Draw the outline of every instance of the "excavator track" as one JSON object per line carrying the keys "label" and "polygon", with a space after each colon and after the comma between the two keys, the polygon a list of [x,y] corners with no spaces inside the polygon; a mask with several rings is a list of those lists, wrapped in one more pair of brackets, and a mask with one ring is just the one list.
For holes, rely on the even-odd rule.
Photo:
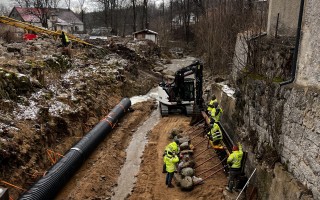
{"label": "excavator track", "polygon": [[169,115],[169,110],[168,106],[162,103],[159,103],[160,111],[161,116],[164,117]]}
{"label": "excavator track", "polygon": [[186,111],[186,115],[189,116],[191,116],[193,113],[193,106],[191,105],[186,105],[185,107]]}

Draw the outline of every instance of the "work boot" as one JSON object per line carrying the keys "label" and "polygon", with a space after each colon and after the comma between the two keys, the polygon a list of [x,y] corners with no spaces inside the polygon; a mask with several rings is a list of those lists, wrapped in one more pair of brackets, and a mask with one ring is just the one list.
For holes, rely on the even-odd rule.
{"label": "work boot", "polygon": [[174,185],[171,184],[167,186],[170,188],[174,188]]}

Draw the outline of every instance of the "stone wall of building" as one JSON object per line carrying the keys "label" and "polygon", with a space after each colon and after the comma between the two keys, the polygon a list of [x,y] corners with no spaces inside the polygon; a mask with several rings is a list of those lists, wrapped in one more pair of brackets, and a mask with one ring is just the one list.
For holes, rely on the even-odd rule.
{"label": "stone wall of building", "polygon": [[306,186],[311,189],[315,199],[320,199],[320,131],[320,91],[316,89],[312,89],[307,87],[294,86],[291,90],[284,91],[284,96],[285,102],[283,110],[281,133],[282,132],[279,143],[283,145],[279,153],[280,153],[282,162],[288,167],[288,171],[294,173],[292,174]]}
{"label": "stone wall of building", "polygon": [[320,11],[319,13],[320,7],[320,1],[316,1],[306,0],[305,5],[302,30],[302,34],[299,51],[297,76],[296,80],[297,84],[305,86],[310,86],[320,88],[320,58],[319,60],[320,54]]}
{"label": "stone wall of building", "polygon": [[298,199],[320,199],[320,154],[320,105],[319,98],[320,90],[316,87],[308,87],[295,84],[288,86],[280,87],[279,82],[286,80],[290,78],[288,71],[291,67],[292,61],[292,42],[286,38],[272,40],[268,39],[248,45],[249,49],[248,64],[245,69],[239,72],[236,80],[233,80],[237,92],[234,97],[227,100],[227,104],[222,101],[222,105],[229,106],[231,100],[235,102],[233,112],[224,113],[222,120],[222,124],[228,124],[229,130],[235,140],[241,141],[244,145],[244,149],[248,152],[248,157],[246,169],[246,173],[249,177],[254,168],[258,168],[257,172],[252,181],[258,187],[259,199],[279,199],[283,198]]}
{"label": "stone wall of building", "polygon": [[[276,32],[276,28],[277,30],[277,35],[279,35],[292,36],[292,37],[296,35],[297,26],[298,22],[299,8],[300,4],[300,0],[270,0],[269,3],[269,12],[268,16],[267,33],[270,37],[275,36]],[[277,20],[278,22],[278,28],[277,25]],[[279,13],[279,17],[278,19],[278,15]]]}

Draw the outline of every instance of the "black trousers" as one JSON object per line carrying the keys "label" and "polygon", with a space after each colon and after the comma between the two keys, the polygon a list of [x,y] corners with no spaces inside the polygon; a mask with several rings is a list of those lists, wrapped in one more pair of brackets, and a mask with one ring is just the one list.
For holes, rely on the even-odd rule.
{"label": "black trousers", "polygon": [[240,169],[236,168],[230,168],[229,173],[228,182],[228,186],[231,191],[235,185],[235,188],[237,188],[238,177],[239,177],[241,173],[241,169],[239,168]]}

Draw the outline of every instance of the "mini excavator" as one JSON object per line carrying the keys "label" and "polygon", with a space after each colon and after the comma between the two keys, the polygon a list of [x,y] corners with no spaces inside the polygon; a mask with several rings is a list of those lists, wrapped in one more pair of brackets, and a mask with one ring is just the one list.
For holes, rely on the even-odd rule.
{"label": "mini excavator", "polygon": [[[196,123],[198,117],[202,119],[201,111],[204,107],[204,101],[202,97],[203,91],[202,92],[203,78],[203,64],[199,61],[195,61],[190,65],[182,68],[176,71],[174,81],[170,83],[166,83],[163,81],[159,84],[158,89],[160,112],[163,117],[167,116],[171,113],[177,113],[177,112],[186,114],[188,116],[192,115],[192,120],[190,124]],[[186,76],[189,76],[193,74],[195,78],[190,78]]]}

